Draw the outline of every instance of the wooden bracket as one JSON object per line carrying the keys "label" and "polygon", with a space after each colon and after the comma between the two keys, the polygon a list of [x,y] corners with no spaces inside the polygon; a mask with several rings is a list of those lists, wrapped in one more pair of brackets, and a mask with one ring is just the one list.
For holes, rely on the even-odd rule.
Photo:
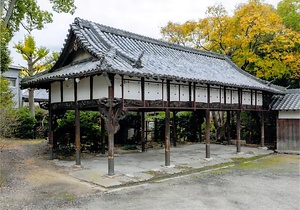
{"label": "wooden bracket", "polygon": [[[127,112],[126,110],[122,110],[122,106],[121,99],[114,98],[111,102],[109,98],[103,98],[98,101],[98,108],[100,112],[101,117],[104,118],[106,127],[108,133],[114,133],[114,134],[118,131],[120,127],[119,122],[120,120],[124,119],[127,114]],[[112,104],[112,106],[109,105]]]}

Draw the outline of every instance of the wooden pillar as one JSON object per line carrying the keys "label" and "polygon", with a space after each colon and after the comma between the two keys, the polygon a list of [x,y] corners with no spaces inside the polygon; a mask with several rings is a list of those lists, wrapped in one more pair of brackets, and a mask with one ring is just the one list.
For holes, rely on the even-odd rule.
{"label": "wooden pillar", "polygon": [[205,140],[206,148],[206,158],[210,158],[210,110],[207,109],[206,112],[206,142]]}
{"label": "wooden pillar", "polygon": [[226,111],[226,116],[227,130],[227,137],[228,145],[231,139],[231,113],[228,109],[228,111]]}
{"label": "wooden pillar", "polygon": [[105,140],[105,121],[102,117],[101,120],[101,154],[105,154],[106,141]]}
{"label": "wooden pillar", "polygon": [[173,111],[173,146],[176,147],[177,145],[177,128],[176,115],[176,111]]}
{"label": "wooden pillar", "polygon": [[165,166],[170,166],[170,108],[169,110],[170,102],[170,80],[167,80],[167,107],[165,113]]}
{"label": "wooden pillar", "polygon": [[[51,101],[49,101],[49,131],[48,135],[49,145],[49,160],[53,160],[53,113],[51,103]],[[50,97],[50,90],[49,92],[49,99]]]}
{"label": "wooden pillar", "polygon": [[76,165],[81,165],[81,157],[80,152],[81,148],[80,137],[80,113],[78,105],[77,94],[77,83],[75,79],[74,80],[74,89],[75,107],[75,142],[76,160]]}
{"label": "wooden pillar", "polygon": [[264,113],[262,110],[261,115],[261,145],[259,146],[264,147],[265,145],[265,135],[264,128],[265,130],[264,121]]}
{"label": "wooden pillar", "polygon": [[98,106],[100,113],[101,117],[104,118],[105,122],[106,130],[108,134],[108,175],[111,176],[115,174],[114,171],[114,134],[118,131],[120,127],[119,122],[122,119],[126,116],[126,110],[123,110],[123,99],[114,98],[114,74],[109,74],[107,75],[106,73],[102,75],[106,78],[105,79],[108,84],[108,98],[103,98],[98,100]]}
{"label": "wooden pillar", "polygon": [[154,127],[154,141],[157,142],[158,142],[158,132],[159,134],[158,129],[158,120],[155,116]]}
{"label": "wooden pillar", "polygon": [[143,110],[141,113],[141,148],[142,152],[145,152],[145,113]]}
{"label": "wooden pillar", "polygon": [[165,166],[170,166],[170,110],[167,108],[165,112]]}
{"label": "wooden pillar", "polygon": [[108,96],[109,106],[107,119],[108,143],[108,175],[112,176],[112,175],[116,174],[114,172],[114,135],[115,133],[113,127],[113,108],[114,90],[114,75],[109,75],[109,79],[111,84],[108,88]]}
{"label": "wooden pillar", "polygon": [[239,110],[237,111],[236,122],[236,137],[237,135],[236,141],[237,153],[241,152],[241,144],[240,137],[241,139],[240,130],[241,130],[240,119],[241,111]]}

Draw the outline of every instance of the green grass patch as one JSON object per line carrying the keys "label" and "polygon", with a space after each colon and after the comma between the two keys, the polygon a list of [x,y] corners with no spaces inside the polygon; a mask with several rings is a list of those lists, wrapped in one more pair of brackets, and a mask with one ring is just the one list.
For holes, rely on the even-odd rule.
{"label": "green grass patch", "polygon": [[175,168],[180,170],[183,171],[191,170],[194,168],[187,166],[175,166]]}
{"label": "green grass patch", "polygon": [[63,196],[69,200],[73,200],[77,198],[75,195],[72,195],[67,193]]}
{"label": "green grass patch", "polygon": [[[233,160],[238,164],[235,164],[234,168],[239,169],[246,170],[244,169],[258,168],[262,168],[273,167],[281,164],[287,162],[298,162],[298,164],[300,160],[300,156],[290,155],[273,155],[269,156],[259,156],[251,158],[237,158]],[[255,161],[258,160],[260,161]]]}

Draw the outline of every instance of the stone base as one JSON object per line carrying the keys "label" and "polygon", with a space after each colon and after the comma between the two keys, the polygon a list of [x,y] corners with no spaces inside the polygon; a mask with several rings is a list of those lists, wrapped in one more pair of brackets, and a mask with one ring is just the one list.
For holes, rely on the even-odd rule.
{"label": "stone base", "polygon": [[[237,140],[230,140],[230,145],[236,145]],[[246,140],[240,140],[241,146],[247,145],[246,144]]]}

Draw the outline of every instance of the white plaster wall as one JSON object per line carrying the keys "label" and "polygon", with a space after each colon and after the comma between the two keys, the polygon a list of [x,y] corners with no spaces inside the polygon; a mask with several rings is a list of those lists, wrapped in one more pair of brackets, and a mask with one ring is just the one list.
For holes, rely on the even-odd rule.
{"label": "white plaster wall", "polygon": [[82,78],[78,84],[77,82],[77,92],[78,96],[77,100],[89,100],[90,98],[90,79],[89,77],[87,78]]}
{"label": "white plaster wall", "polygon": [[[162,100],[162,83],[157,83],[157,81],[153,80],[151,83],[151,80],[147,80],[146,82],[145,80],[145,100]],[[166,99],[166,95],[164,99],[165,101]],[[156,83],[153,82],[155,81]],[[165,89],[164,91],[166,91]]]}
{"label": "white plaster wall", "polygon": [[232,93],[232,104],[238,104],[238,90],[233,90]]}
{"label": "white plaster wall", "polygon": [[114,80],[114,97],[118,98],[122,98],[122,79],[120,75],[115,75]]}
{"label": "white plaster wall", "polygon": [[170,101],[179,101],[179,84],[170,84]]}
{"label": "white plaster wall", "polygon": [[80,50],[79,49],[74,57],[73,56],[72,62],[80,61],[84,59],[87,59],[92,57],[91,54],[81,49]]}
{"label": "white plaster wall", "polygon": [[251,105],[251,92],[249,91],[243,91],[242,96],[242,104],[247,105]]}
{"label": "white plaster wall", "polygon": [[76,100],[74,98],[74,80],[72,79],[70,79],[66,81],[63,81],[63,101],[66,102],[72,101]]}
{"label": "white plaster wall", "polygon": [[226,89],[226,104],[231,104],[231,91],[228,89]]}
{"label": "white plaster wall", "polygon": [[258,106],[262,106],[263,101],[263,97],[261,92],[257,92],[257,104]]}
{"label": "white plaster wall", "polygon": [[60,88],[60,82],[54,82],[52,83],[51,84],[51,103],[61,102],[61,98],[60,95],[61,97]]}
{"label": "white plaster wall", "polygon": [[294,110],[296,111],[290,110],[282,110],[284,111],[279,111],[279,119],[300,119],[300,110]]}
{"label": "white plaster wall", "polygon": [[196,87],[196,102],[208,103],[207,102],[207,88],[203,87]]}
{"label": "white plaster wall", "polygon": [[221,91],[221,103],[224,103],[224,89],[222,87],[221,90],[218,91]]}
{"label": "white plaster wall", "polygon": [[185,84],[182,84],[180,87],[180,101],[189,101],[189,86]]}
{"label": "white plaster wall", "polygon": [[133,80],[139,80],[139,81],[134,81],[124,80],[124,99],[141,100],[141,83],[140,81],[139,78],[130,78]]}
{"label": "white plaster wall", "polygon": [[220,102],[220,98],[218,97],[220,97],[219,88],[215,89],[217,88],[210,88],[210,103],[217,103],[215,102],[219,103]]}
{"label": "white plaster wall", "polygon": [[106,97],[108,97],[108,90],[109,80],[106,76],[106,78],[101,75],[99,76],[94,76],[93,79],[93,99],[100,99]]}

